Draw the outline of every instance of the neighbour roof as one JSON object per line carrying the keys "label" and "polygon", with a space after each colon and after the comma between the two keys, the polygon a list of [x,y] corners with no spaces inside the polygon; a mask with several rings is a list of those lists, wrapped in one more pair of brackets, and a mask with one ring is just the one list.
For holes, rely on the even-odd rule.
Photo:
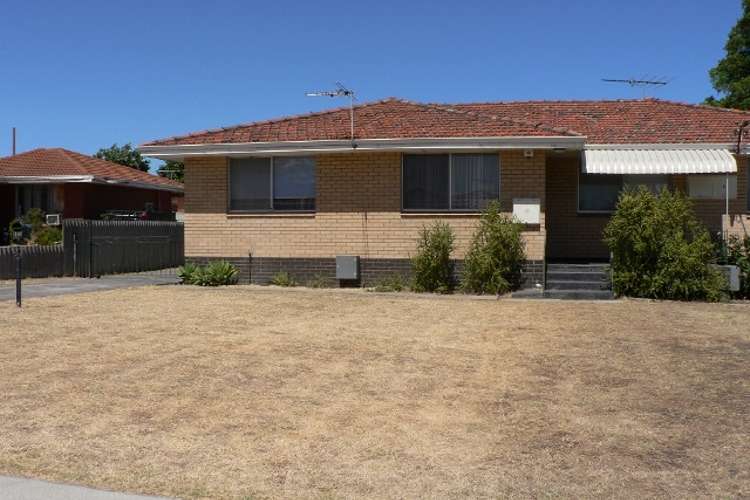
{"label": "neighbour roof", "polygon": [[[355,106],[355,139],[413,138],[498,137],[552,137],[581,135],[574,131],[539,122],[531,122],[511,117],[489,115],[471,110],[458,110],[444,105],[422,104],[394,98]],[[205,144],[325,140],[345,140],[351,137],[350,108],[346,107],[319,112],[204,131],[147,143],[143,146],[162,145]]]}
{"label": "neighbour roof", "polygon": [[[739,122],[750,118],[749,112],[673,102],[655,99],[583,101],[540,101],[449,104],[425,104],[391,98],[384,100],[355,106],[355,138],[361,139],[436,138],[461,137],[585,136],[588,143],[614,144],[639,143],[730,143],[736,141],[735,131]],[[151,142],[143,146],[301,141],[346,139],[350,137],[349,107],[198,132]]]}
{"label": "neighbour roof", "polygon": [[183,184],[163,177],[149,174],[133,168],[96,158],[61,148],[41,148],[0,159],[0,177],[21,177],[28,176],[39,177],[62,176],[92,176],[95,180],[134,183],[138,183],[140,187],[183,191]]}

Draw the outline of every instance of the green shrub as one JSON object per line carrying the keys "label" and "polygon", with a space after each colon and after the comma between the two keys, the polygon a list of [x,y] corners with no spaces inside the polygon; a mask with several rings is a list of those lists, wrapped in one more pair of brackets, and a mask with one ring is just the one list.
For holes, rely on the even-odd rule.
{"label": "green shrub", "polygon": [[422,228],[418,243],[417,254],[412,260],[414,274],[413,289],[419,292],[428,292],[449,293],[453,287],[453,264],[450,257],[454,247],[454,236],[452,228],[445,222],[436,222],[431,226]]}
{"label": "green shrub", "polygon": [[292,287],[297,286],[298,283],[290,276],[288,272],[284,271],[275,273],[271,280],[271,284],[278,286],[287,287]]}
{"label": "green shrub", "polygon": [[726,243],[722,263],[739,266],[741,280],[740,289],[735,295],[738,298],[750,299],[750,237],[741,238],[737,236],[731,236]]}
{"label": "green shrub", "polygon": [[200,269],[196,264],[190,263],[186,263],[185,265],[181,266],[178,270],[177,274],[181,281],[181,283],[188,284],[195,284],[196,276],[199,273]]}
{"label": "green shrub", "polygon": [[305,285],[310,288],[328,288],[332,286],[331,280],[322,274],[319,273],[314,275],[311,279],[306,282]]}
{"label": "green shrub", "polygon": [[40,231],[46,222],[45,215],[41,209],[37,208],[30,208],[23,217],[23,222],[31,226],[32,228],[32,233],[36,233]]}
{"label": "green shrub", "polygon": [[35,242],[39,245],[52,245],[60,243],[62,241],[63,235],[61,229],[56,227],[47,226],[43,226],[35,235]]}
{"label": "green shrub", "polygon": [[203,267],[189,263],[179,268],[178,275],[182,283],[203,286],[216,286],[231,285],[236,283],[239,271],[235,266],[225,261],[214,261]]}
{"label": "green shrub", "polygon": [[604,240],[612,253],[613,289],[619,295],[660,299],[717,301],[721,298],[725,279],[710,265],[714,260],[715,249],[708,232],[694,214],[689,200],[680,192],[673,193],[665,189],[658,195],[654,195],[643,186],[636,190],[627,190],[621,194],[614,214],[604,231]]}
{"label": "green shrub", "polygon": [[517,289],[521,284],[523,265],[526,259],[525,246],[522,236],[522,225],[500,211],[499,202],[491,202],[481,215],[480,222],[464,261],[464,268],[462,278],[462,288],[465,292],[484,294],[502,294]]}
{"label": "green shrub", "polygon": [[377,292],[400,292],[408,289],[407,281],[402,274],[393,274],[379,279],[371,290]]}

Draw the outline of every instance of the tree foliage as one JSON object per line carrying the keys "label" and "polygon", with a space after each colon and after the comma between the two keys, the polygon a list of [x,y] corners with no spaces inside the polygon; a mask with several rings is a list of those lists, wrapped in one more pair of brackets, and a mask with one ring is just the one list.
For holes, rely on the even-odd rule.
{"label": "tree foliage", "polygon": [[159,176],[167,178],[180,182],[184,182],[184,163],[176,161],[168,160],[160,167],[157,172]]}
{"label": "tree foliage", "polygon": [[742,6],[743,10],[742,15],[730,32],[725,47],[726,54],[710,72],[710,76],[713,86],[720,95],[719,99],[713,96],[706,99],[705,104],[730,108],[745,109],[750,109],[750,0],[742,0]]}
{"label": "tree foliage", "polygon": [[95,153],[94,157],[123,165],[146,172],[149,170],[149,160],[143,158],[139,152],[134,149],[130,143],[120,146],[114,144],[108,148],[101,148]]}

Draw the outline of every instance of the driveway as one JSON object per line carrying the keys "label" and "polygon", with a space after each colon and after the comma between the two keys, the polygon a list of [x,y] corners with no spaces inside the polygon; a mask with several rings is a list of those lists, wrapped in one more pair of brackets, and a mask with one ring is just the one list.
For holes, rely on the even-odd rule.
{"label": "driveway", "polygon": [[[175,272],[150,272],[148,273],[138,273],[103,276],[99,278],[53,278],[41,280],[23,280],[22,285],[22,298],[28,298],[82,293],[89,292],[155,285],[164,285],[175,284],[179,282]],[[2,281],[0,285],[0,301],[7,300],[15,300],[15,283],[11,281]]]}
{"label": "driveway", "polygon": [[38,499],[53,500],[139,500],[156,499],[165,497],[152,497],[98,490],[78,486],[54,483],[26,478],[0,476],[0,497],[5,500],[34,500]]}

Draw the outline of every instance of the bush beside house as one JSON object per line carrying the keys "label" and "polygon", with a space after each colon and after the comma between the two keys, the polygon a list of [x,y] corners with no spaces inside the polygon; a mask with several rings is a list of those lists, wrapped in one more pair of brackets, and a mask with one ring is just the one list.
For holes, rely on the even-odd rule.
{"label": "bush beside house", "polygon": [[453,264],[450,257],[453,251],[455,238],[452,228],[447,223],[438,221],[428,227],[423,227],[418,241],[417,254],[412,260],[414,277],[412,289],[416,292],[427,292],[448,293],[454,288],[453,269]]}
{"label": "bush beside house", "polygon": [[604,240],[612,254],[613,290],[619,295],[657,299],[718,301],[721,297],[725,286],[723,278],[711,265],[715,260],[715,249],[707,230],[694,214],[690,201],[682,193],[663,190],[656,196],[643,187],[636,190],[627,190],[620,195],[616,210],[604,231]]}
{"label": "bush beside house", "polygon": [[519,288],[522,280],[523,263],[526,259],[525,248],[522,236],[522,225],[509,216],[501,212],[499,203],[493,201],[481,215],[479,226],[474,236],[468,252],[465,258],[462,282],[462,289],[467,292],[483,294],[504,294]]}

